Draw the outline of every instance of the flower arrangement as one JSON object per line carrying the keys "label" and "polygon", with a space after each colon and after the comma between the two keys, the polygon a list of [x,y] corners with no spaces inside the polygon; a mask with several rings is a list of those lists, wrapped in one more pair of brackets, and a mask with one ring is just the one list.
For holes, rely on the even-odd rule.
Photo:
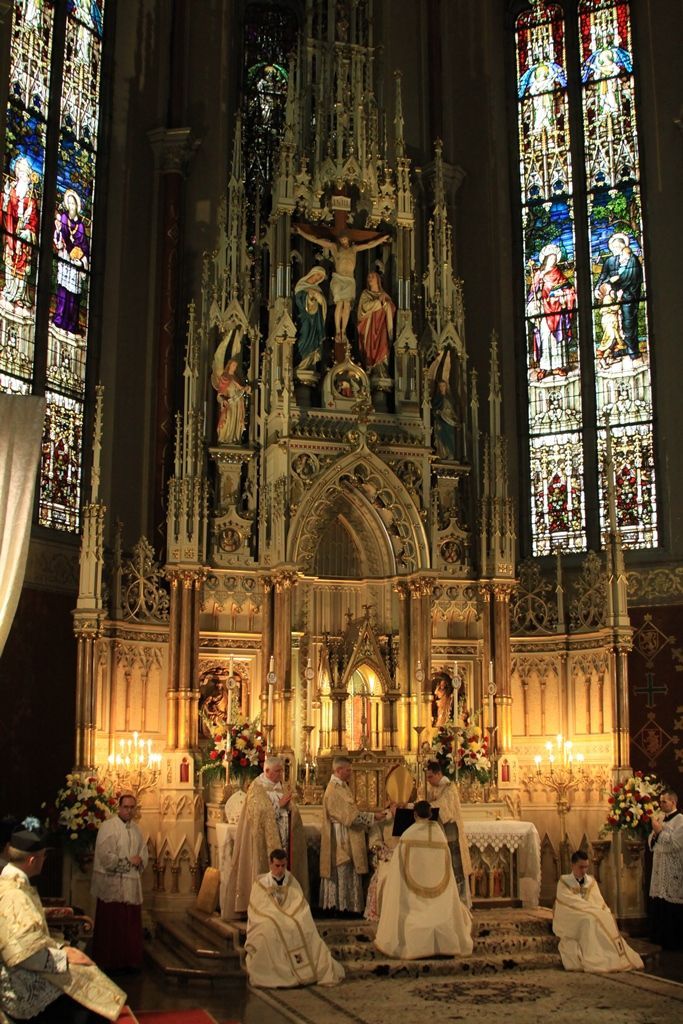
{"label": "flower arrangement", "polygon": [[111,787],[102,785],[94,775],[84,778],[76,774],[67,774],[64,786],[58,792],[53,804],[47,808],[48,816],[44,826],[61,840],[65,849],[81,863],[88,859],[93,853],[97,831],[101,823],[117,811],[118,803],[118,796]]}
{"label": "flower arrangement", "polygon": [[658,798],[664,785],[654,776],[636,772],[633,776],[621,782],[615,783],[608,799],[609,811],[603,831],[625,831],[644,838],[651,832],[653,815],[659,808]]}
{"label": "flower arrangement", "polygon": [[266,754],[266,739],[255,722],[250,722],[246,717],[237,716],[235,720],[227,726],[224,732],[218,732],[213,735],[213,746],[208,752],[200,769],[200,773],[205,780],[212,781],[225,780],[227,774],[234,779],[244,780],[253,778],[261,773]]}
{"label": "flower arrangement", "polygon": [[456,782],[460,776],[470,777],[483,784],[490,782],[492,774],[492,765],[488,753],[488,738],[479,724],[470,721],[469,713],[463,708],[460,723],[444,726],[438,729],[432,740],[432,747],[435,759],[440,763],[444,775]]}

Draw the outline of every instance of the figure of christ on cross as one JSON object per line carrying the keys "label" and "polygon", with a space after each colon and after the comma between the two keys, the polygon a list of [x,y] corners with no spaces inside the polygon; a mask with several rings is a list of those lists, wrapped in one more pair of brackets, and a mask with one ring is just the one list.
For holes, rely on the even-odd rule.
{"label": "figure of christ on cross", "polygon": [[358,251],[371,249],[389,240],[391,236],[366,230],[349,228],[344,213],[339,217],[339,211],[335,211],[335,223],[332,229],[306,224],[294,224],[291,230],[331,253],[335,268],[331,281],[331,294],[335,309],[335,341],[341,344],[344,340],[352,305],[356,297],[356,284],[354,275]]}

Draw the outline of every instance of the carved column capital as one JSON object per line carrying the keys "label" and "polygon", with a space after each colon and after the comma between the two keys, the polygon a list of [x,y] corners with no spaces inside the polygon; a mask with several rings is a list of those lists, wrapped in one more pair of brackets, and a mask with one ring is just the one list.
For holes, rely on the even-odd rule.
{"label": "carved column capital", "polygon": [[298,583],[298,572],[294,569],[284,569],[276,571],[273,575],[273,581],[277,594],[291,589]]}
{"label": "carved column capital", "polygon": [[170,583],[172,587],[176,588],[181,584],[184,590],[197,589],[202,586],[209,573],[208,569],[203,567],[189,568],[179,568],[166,566],[163,575]]}
{"label": "carved column capital", "polygon": [[199,140],[192,139],[192,132],[190,128],[156,128],[147,133],[155,158],[155,163],[157,171],[162,174],[178,174],[184,176],[188,165],[195,151],[199,145]]}

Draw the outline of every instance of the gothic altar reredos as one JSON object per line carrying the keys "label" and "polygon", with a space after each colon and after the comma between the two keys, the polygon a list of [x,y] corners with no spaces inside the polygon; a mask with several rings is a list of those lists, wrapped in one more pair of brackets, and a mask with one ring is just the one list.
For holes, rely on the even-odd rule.
{"label": "gothic altar reredos", "polygon": [[[459,681],[466,705],[495,737],[498,810],[538,821],[547,869],[555,872],[565,827],[575,841],[596,835],[601,821],[599,789],[610,766],[623,763],[625,718],[616,696],[629,632],[617,575],[591,559],[566,598],[559,562],[554,587],[528,566],[517,589],[514,509],[508,496],[497,339],[490,339],[486,415],[480,423],[476,372],[469,370],[462,289],[454,271],[455,240],[449,214],[461,173],[445,163],[438,140],[428,165],[416,167],[404,147],[401,75],[385,108],[378,98],[371,0],[351,5],[353,17],[338,16],[335,2],[308,3],[302,41],[289,61],[283,131],[263,203],[247,192],[252,171],[239,116],[215,252],[205,257],[200,306],[189,310],[182,409],[177,421],[174,474],[168,485],[167,552],[162,566],[144,539],[129,556],[116,547],[106,607],[102,589],[102,526],[104,514],[95,483],[86,518],[76,630],[79,640],[78,765],[102,765],[134,731],[151,738],[162,755],[160,771],[142,791],[143,825],[155,852],[155,893],[160,907],[192,893],[202,855],[205,807],[193,764],[207,724],[224,722],[228,706],[271,726],[271,744],[287,756],[295,774],[307,759],[323,766],[336,749],[350,750],[380,766],[415,761],[441,713],[448,720],[456,704],[439,705],[438,680]],[[535,783],[534,755],[559,733],[582,747],[588,768],[569,790],[582,813],[556,815],[561,794]]]}

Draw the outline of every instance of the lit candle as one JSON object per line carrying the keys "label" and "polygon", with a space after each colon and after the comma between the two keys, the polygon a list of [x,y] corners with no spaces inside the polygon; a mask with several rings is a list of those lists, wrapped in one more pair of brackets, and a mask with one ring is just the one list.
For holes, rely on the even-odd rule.
{"label": "lit candle", "polygon": [[268,720],[267,724],[272,725],[274,724],[273,719],[273,709],[274,687],[272,681],[268,686],[267,720]]}
{"label": "lit candle", "polygon": [[311,658],[309,657],[307,661],[307,668],[306,672],[307,682],[306,707],[306,725],[312,725],[313,709],[312,710],[313,694],[313,685],[314,675],[311,663]]}
{"label": "lit candle", "polygon": [[489,662],[489,684],[493,686],[494,680],[493,666],[493,662],[491,659]]}
{"label": "lit candle", "polygon": [[115,760],[114,755],[112,754],[110,754],[107,759],[109,764],[112,765],[114,764]]}
{"label": "lit candle", "polygon": [[541,772],[541,763],[542,759],[540,755],[535,755],[534,760],[536,767],[536,771],[539,776]]}
{"label": "lit candle", "polygon": [[229,728],[232,718],[232,694],[233,688],[232,677],[230,677],[228,681],[228,685],[227,704],[227,724]]}
{"label": "lit candle", "polygon": [[556,738],[556,744],[559,750],[560,748],[561,750],[563,739],[563,738],[562,734],[558,734]]}

